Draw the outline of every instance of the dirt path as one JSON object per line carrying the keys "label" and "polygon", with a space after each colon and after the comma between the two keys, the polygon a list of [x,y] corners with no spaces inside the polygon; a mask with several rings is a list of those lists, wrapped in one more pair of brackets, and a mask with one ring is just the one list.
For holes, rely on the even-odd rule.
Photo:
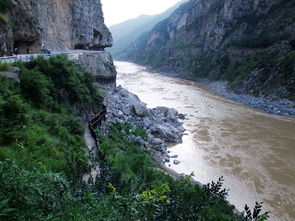
{"label": "dirt path", "polygon": [[91,164],[91,168],[92,168],[90,173],[87,173],[83,175],[83,181],[88,182],[89,178],[92,176],[95,182],[95,177],[100,174],[100,170],[98,165],[96,161],[97,156],[96,147],[96,143],[95,139],[92,135],[91,133],[88,125],[85,125],[84,136],[85,142],[88,149],[88,157],[90,160]]}

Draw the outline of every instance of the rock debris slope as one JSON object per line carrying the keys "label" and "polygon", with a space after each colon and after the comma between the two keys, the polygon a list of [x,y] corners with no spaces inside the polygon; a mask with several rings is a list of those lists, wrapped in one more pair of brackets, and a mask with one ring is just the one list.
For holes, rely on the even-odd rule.
{"label": "rock debris slope", "polygon": [[[164,107],[158,107],[151,109],[147,108],[145,103],[141,102],[139,98],[120,86],[108,92],[105,98],[105,102],[107,107],[107,119],[105,123],[105,129],[109,125],[119,122],[120,123],[126,123],[135,127],[140,127],[145,129],[148,134],[147,140],[145,140],[140,137],[134,137],[141,145],[141,147],[153,151],[165,162],[170,162],[170,157],[167,150],[167,146],[164,142],[170,142],[177,143],[181,142],[185,130],[182,126],[182,124],[178,119],[184,119],[183,115],[178,113],[175,109]],[[104,133],[108,133],[107,128]]]}

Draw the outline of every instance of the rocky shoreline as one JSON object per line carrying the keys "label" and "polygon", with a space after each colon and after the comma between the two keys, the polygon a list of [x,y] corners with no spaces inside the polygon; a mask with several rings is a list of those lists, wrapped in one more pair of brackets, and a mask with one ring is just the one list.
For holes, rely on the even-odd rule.
{"label": "rocky shoreline", "polygon": [[244,94],[238,94],[231,90],[228,86],[226,82],[222,82],[219,81],[215,82],[206,82],[207,86],[218,94],[230,99],[236,102],[244,104],[254,108],[257,108],[271,114],[283,116],[295,116],[295,102],[287,99],[284,99],[276,97],[256,97],[252,95]]}
{"label": "rocky shoreline", "polygon": [[226,82],[216,81],[211,81],[207,79],[199,79],[201,78],[196,79],[191,76],[185,76],[181,74],[177,73],[169,72],[164,72],[160,70],[155,70],[150,67],[146,67],[148,71],[158,73],[165,76],[170,77],[183,79],[197,82],[207,86],[208,88],[212,90],[218,94],[236,102],[247,105],[251,107],[256,108],[271,114],[282,116],[295,116],[295,102],[290,100],[277,97],[273,96],[274,97],[258,97],[248,94],[237,93],[231,89]]}
{"label": "rocky shoreline", "polygon": [[151,109],[147,108],[145,103],[141,102],[137,95],[131,93],[120,86],[108,91],[105,97],[105,104],[107,108],[107,118],[103,126],[102,130],[105,136],[108,132],[107,127],[118,122],[128,124],[136,128],[136,127],[143,128],[147,133],[147,138],[145,139],[139,136],[126,137],[129,139],[134,139],[139,143],[141,147],[154,153],[163,163],[172,162],[176,164],[180,163],[176,158],[178,156],[170,156],[168,150],[167,143],[181,143],[185,130],[179,120],[184,119],[184,115],[178,113],[175,109],[164,107],[158,107]]}

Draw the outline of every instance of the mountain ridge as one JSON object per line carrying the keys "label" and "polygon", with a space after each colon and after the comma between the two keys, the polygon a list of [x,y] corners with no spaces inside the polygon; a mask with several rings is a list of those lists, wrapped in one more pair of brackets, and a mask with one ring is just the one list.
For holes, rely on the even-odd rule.
{"label": "mountain ridge", "polygon": [[228,81],[233,88],[240,92],[253,94],[259,96],[274,96],[295,99],[295,60],[294,50],[295,26],[295,3],[289,0],[272,0],[267,2],[262,0],[233,1],[229,0],[191,0],[174,11],[169,18],[155,25],[153,29],[148,33],[135,40],[120,58],[142,64],[150,66],[161,71],[182,73],[183,77],[198,78],[207,78],[213,80],[221,80]]}
{"label": "mountain ridge", "polygon": [[138,38],[142,34],[152,29],[154,25],[168,17],[169,17],[172,12],[180,5],[188,0],[183,0],[161,13],[153,15],[142,14],[137,17],[120,23],[109,27],[110,31],[112,34],[114,42],[113,47],[108,50],[113,54],[114,57],[119,58],[119,55],[123,53],[129,45],[131,43]]}

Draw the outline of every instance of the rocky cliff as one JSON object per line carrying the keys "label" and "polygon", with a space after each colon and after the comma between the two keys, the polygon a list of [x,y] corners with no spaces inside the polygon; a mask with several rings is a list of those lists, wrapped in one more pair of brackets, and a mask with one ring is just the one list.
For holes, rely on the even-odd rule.
{"label": "rocky cliff", "polygon": [[87,52],[79,54],[76,59],[77,61],[77,65],[81,67],[84,70],[90,73],[95,77],[96,83],[97,83],[103,88],[112,87],[116,86],[116,78],[117,74],[113,61],[112,57],[109,52],[104,51],[100,51],[102,52]]}
{"label": "rocky cliff", "polygon": [[12,54],[14,48],[18,48],[20,53],[27,52],[38,52],[44,43],[44,46],[54,50],[75,49],[90,49],[101,50],[112,45],[112,38],[110,33],[105,25],[100,0],[1,0],[0,5],[4,2],[8,2],[8,7],[1,7],[1,17],[5,19],[0,19],[0,29],[1,33],[0,42],[0,55],[7,54]]}
{"label": "rocky cliff", "polygon": [[148,33],[138,38],[128,50],[128,54],[124,58],[138,63],[147,64],[164,71],[174,71],[182,73],[186,77],[203,77],[215,80],[223,79],[230,82],[232,86],[241,91],[252,93],[256,95],[274,95],[295,99],[295,2],[291,0],[192,0],[181,6],[167,19],[159,23]]}

